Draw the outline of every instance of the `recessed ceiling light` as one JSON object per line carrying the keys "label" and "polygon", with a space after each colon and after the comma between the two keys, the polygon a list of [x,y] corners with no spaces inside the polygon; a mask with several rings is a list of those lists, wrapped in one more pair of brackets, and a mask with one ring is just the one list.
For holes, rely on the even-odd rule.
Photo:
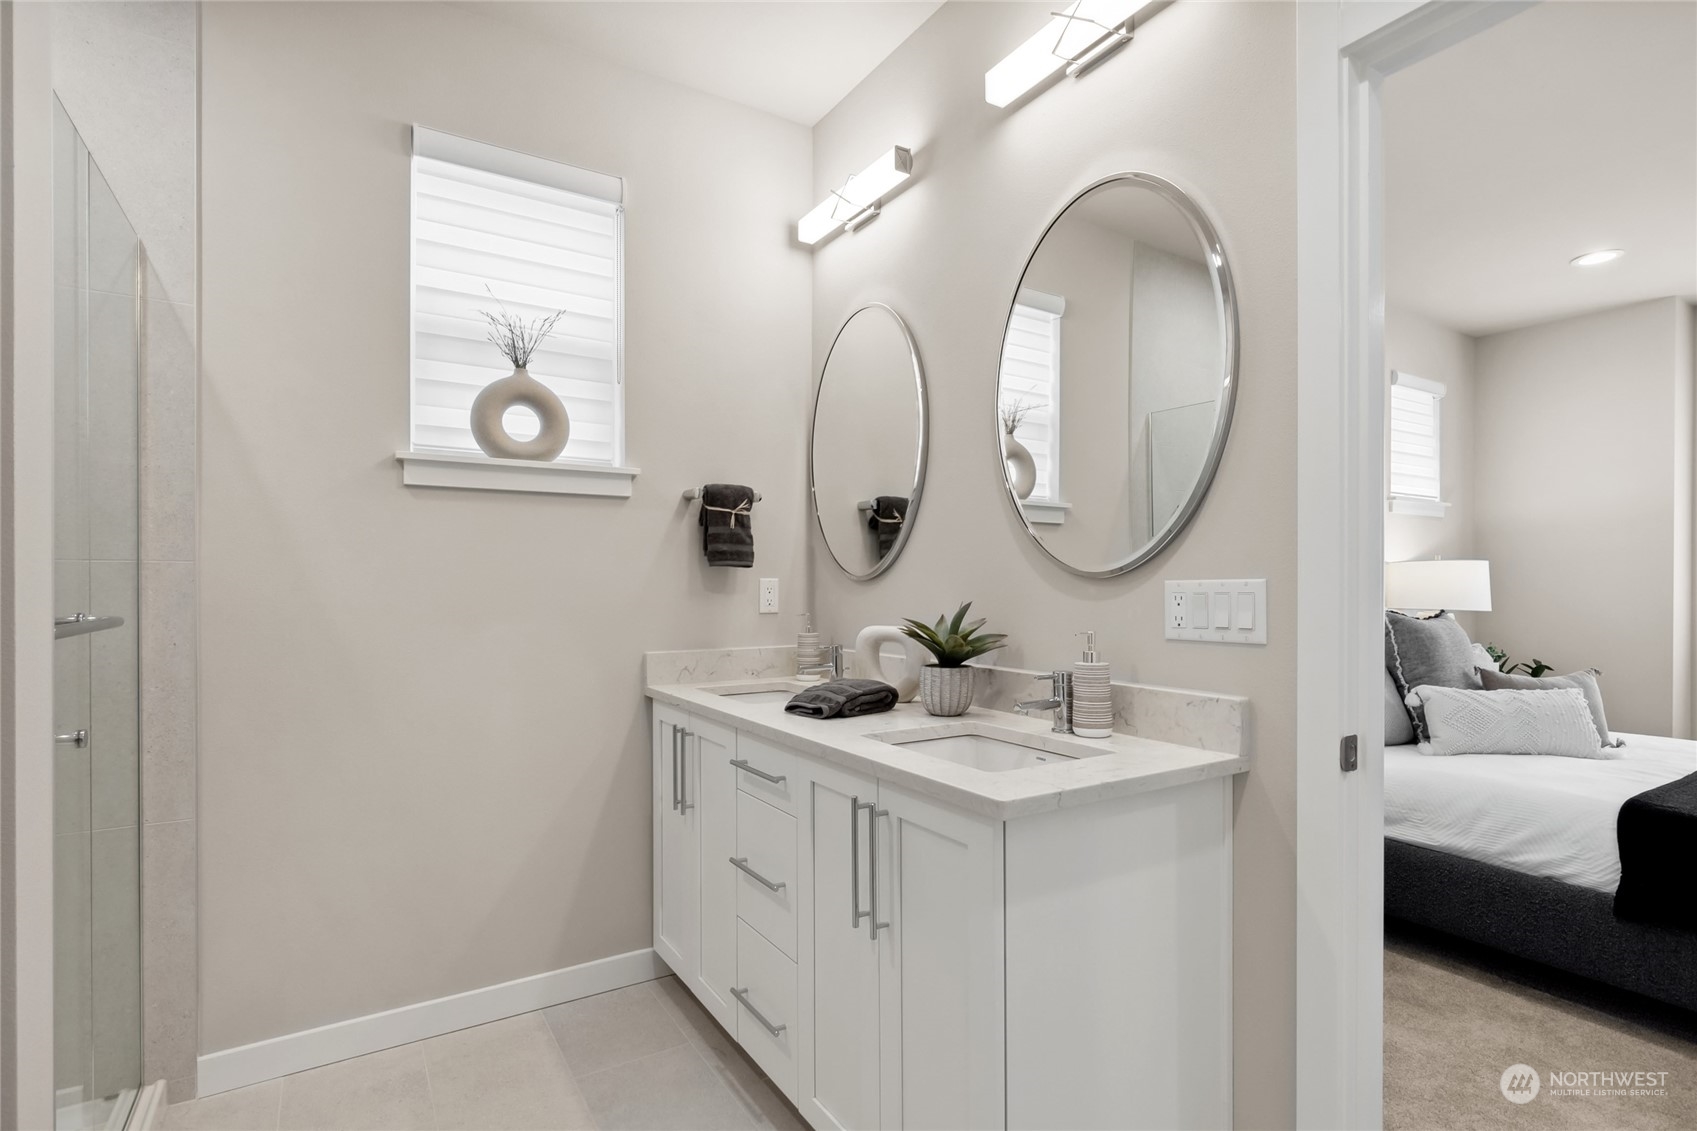
{"label": "recessed ceiling light", "polygon": [[1602,249],[1579,255],[1570,261],[1571,265],[1578,267],[1586,267],[1599,265],[1611,262],[1623,256],[1625,252],[1621,249]]}

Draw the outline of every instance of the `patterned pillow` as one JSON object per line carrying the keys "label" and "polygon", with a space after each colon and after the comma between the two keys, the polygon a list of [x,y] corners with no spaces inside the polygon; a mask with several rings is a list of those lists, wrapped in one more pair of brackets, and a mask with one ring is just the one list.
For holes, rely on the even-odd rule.
{"label": "patterned pillow", "polygon": [[1421,685],[1409,693],[1409,706],[1418,707],[1429,734],[1419,745],[1419,753],[1437,755],[1482,754],[1536,754],[1595,759],[1618,758],[1618,753],[1603,746],[1583,693],[1579,689],[1477,691]]}
{"label": "patterned pillow", "polygon": [[1594,723],[1605,746],[1616,747],[1623,745],[1623,740],[1614,739],[1608,727],[1599,681],[1600,672],[1595,669],[1587,669],[1564,676],[1531,677],[1527,675],[1502,673],[1493,666],[1481,665],[1477,671],[1486,691],[1509,690],[1549,690],[1574,687],[1584,694]]}

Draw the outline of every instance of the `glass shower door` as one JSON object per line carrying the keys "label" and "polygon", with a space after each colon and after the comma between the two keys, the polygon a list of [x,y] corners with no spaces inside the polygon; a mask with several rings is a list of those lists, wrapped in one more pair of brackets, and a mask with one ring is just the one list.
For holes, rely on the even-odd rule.
{"label": "glass shower door", "polygon": [[141,1027],[139,861],[138,505],[137,410],[140,361],[140,249],[136,233],[63,108],[55,106],[55,313],[54,852],[54,1055],[58,1129],[122,1128],[141,1081]]}

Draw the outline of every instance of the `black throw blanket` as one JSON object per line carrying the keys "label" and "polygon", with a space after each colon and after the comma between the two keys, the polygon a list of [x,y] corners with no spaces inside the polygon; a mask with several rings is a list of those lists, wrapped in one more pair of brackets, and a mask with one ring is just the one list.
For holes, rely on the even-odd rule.
{"label": "black throw blanket", "polygon": [[875,534],[880,560],[889,555],[905,523],[909,501],[907,497],[895,496],[879,496],[874,499],[868,525]]}
{"label": "black throw blanket", "polygon": [[710,566],[752,568],[755,559],[751,520],[751,513],[756,493],[748,486],[728,484],[707,484],[702,488],[699,519],[703,532],[703,551]]}
{"label": "black throw blanket", "polygon": [[1622,805],[1616,826],[1621,865],[1621,880],[1613,904],[1618,919],[1697,931],[1697,871],[1693,867],[1697,842],[1697,772],[1630,798]]}

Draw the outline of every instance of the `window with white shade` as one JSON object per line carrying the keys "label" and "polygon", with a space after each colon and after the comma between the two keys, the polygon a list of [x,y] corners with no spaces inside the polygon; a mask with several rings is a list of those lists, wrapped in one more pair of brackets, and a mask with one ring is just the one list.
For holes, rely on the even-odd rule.
{"label": "window with white shade", "polygon": [[1442,517],[1445,507],[1441,499],[1441,407],[1445,389],[1444,385],[1401,372],[1392,372],[1389,402],[1389,501],[1392,512]]}
{"label": "window with white shade", "polygon": [[1013,306],[1003,347],[998,390],[999,407],[1005,421],[1010,412],[1024,413],[1014,435],[1031,454],[1036,468],[1035,484],[1027,504],[1060,503],[1060,412],[1061,320],[1066,305],[1064,298],[1022,287]]}
{"label": "window with white shade", "polygon": [[[415,126],[412,167],[412,293],[411,452],[402,456],[423,459],[436,452],[467,463],[483,458],[470,430],[469,406],[485,385],[510,373],[511,365],[488,339],[490,325],[481,312],[504,309],[526,321],[565,311],[531,360],[528,371],[561,398],[571,419],[569,441],[555,463],[562,468],[625,470],[622,351],[623,298],[623,186],[620,178]],[[521,440],[535,434],[538,423],[527,409],[512,409],[506,419],[508,433]]]}

